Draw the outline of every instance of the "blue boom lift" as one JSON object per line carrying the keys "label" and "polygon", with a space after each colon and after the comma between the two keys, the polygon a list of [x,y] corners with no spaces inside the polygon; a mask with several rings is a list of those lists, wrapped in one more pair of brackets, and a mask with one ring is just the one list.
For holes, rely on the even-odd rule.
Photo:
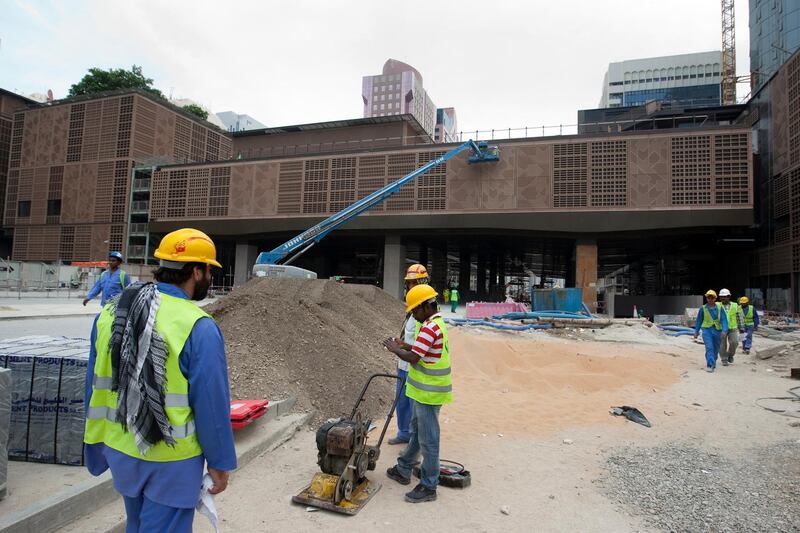
{"label": "blue boom lift", "polygon": [[260,253],[253,268],[253,274],[257,277],[293,277],[316,278],[316,274],[310,271],[289,265],[331,232],[373,207],[380,204],[399,190],[404,185],[466,150],[471,150],[468,160],[469,164],[499,161],[498,147],[489,147],[487,142],[476,142],[469,140],[412,172],[359,200],[268,252]]}

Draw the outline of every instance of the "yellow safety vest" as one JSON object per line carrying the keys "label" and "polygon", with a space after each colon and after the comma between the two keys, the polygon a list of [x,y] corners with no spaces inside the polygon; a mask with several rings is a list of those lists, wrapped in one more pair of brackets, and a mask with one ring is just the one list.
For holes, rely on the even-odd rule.
{"label": "yellow safety vest", "polygon": [[[437,317],[432,320],[441,330],[443,337],[443,349],[440,359],[434,364],[423,364],[421,360],[410,366],[406,384],[406,396],[420,403],[431,405],[442,405],[452,402],[452,385],[448,335],[443,317]],[[418,328],[417,335],[420,333]]]}
{"label": "yellow safety vest", "polygon": [[135,442],[134,434],[128,431],[115,420],[118,398],[117,392],[112,392],[112,364],[109,346],[114,318],[110,306],[104,307],[97,321],[95,350],[96,356],[91,396],[86,411],[86,424],[84,442],[88,444],[103,443],[107,446],[137,459],[159,462],[177,461],[201,455],[202,451],[196,435],[193,414],[188,398],[188,381],[179,368],[179,356],[197,320],[210,316],[190,301],[160,293],[161,302],[156,314],[155,329],[164,340],[167,347],[165,402],[165,411],[172,427],[176,443],[174,447],[162,441],[150,448],[145,456],[140,453]]}
{"label": "yellow safety vest", "polygon": [[707,328],[714,327],[718,330],[721,330],[721,315],[724,311],[721,303],[715,301],[715,307],[717,311],[717,318],[715,319],[712,318],[709,310],[707,304],[706,304],[701,307],[703,313],[703,320],[700,328]]}
{"label": "yellow safety vest", "polygon": [[752,305],[748,305],[746,311],[744,311],[744,315],[745,323],[746,326],[754,326],[755,321],[753,315],[754,311]]}
{"label": "yellow safety vest", "polygon": [[731,302],[727,314],[728,322],[728,326],[730,330],[737,329],[738,327],[738,304],[734,302]]}

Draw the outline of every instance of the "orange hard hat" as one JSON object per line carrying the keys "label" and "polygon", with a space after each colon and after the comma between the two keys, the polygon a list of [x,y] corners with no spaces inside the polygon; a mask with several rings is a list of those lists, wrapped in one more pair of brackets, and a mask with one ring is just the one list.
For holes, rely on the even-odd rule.
{"label": "orange hard hat", "polygon": [[413,264],[407,269],[406,273],[405,280],[416,280],[428,277],[428,273],[426,267],[421,264]]}

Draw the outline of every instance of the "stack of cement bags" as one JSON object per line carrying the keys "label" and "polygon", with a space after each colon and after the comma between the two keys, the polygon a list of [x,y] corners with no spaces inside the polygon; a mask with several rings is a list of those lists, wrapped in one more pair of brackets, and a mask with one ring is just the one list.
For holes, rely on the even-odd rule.
{"label": "stack of cement bags", "polygon": [[8,441],[11,407],[11,372],[4,368],[0,368],[0,501],[6,496],[7,490],[7,468],[8,454],[7,445]]}
{"label": "stack of cement bags", "polygon": [[8,458],[15,460],[74,465],[83,465],[84,395],[85,379],[89,350],[89,340],[62,337],[32,336],[0,341],[0,368],[7,368],[11,375],[11,416],[8,443]]}

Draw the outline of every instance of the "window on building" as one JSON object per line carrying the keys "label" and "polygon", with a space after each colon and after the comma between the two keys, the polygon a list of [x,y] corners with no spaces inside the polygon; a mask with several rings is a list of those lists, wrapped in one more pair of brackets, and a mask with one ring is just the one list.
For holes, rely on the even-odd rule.
{"label": "window on building", "polygon": [[61,212],[61,199],[52,199],[48,200],[47,207],[47,216],[60,216]]}
{"label": "window on building", "polygon": [[613,82],[610,82],[609,85],[612,86],[618,86],[623,85],[623,82],[621,81],[617,81]]}
{"label": "window on building", "polygon": [[383,110],[385,109],[385,104],[380,104],[380,109]]}
{"label": "window on building", "polygon": [[18,202],[17,217],[25,218],[30,217],[31,205],[31,201],[27,200]]}
{"label": "window on building", "polygon": [[386,90],[386,86],[384,85],[382,86],[381,87],[381,92],[385,92]]}
{"label": "window on building", "polygon": [[378,107],[377,104],[373,104],[372,106],[372,110],[375,111],[376,111]]}

